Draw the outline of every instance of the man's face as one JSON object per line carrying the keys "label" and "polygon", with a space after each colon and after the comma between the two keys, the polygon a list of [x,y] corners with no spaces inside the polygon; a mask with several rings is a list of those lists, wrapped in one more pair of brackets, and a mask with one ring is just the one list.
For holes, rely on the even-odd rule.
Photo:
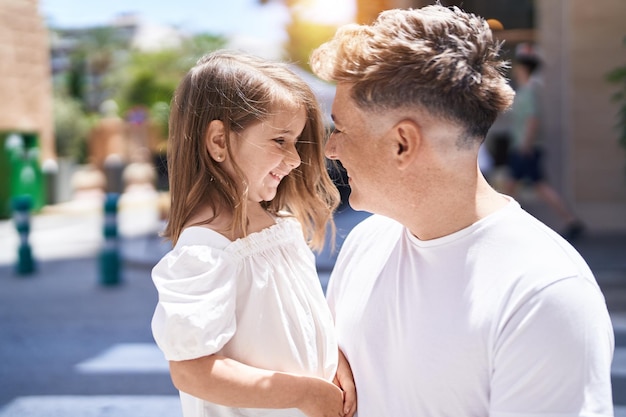
{"label": "man's face", "polygon": [[352,84],[338,83],[336,93],[332,108],[332,117],[336,127],[326,144],[325,153],[329,159],[339,160],[347,172],[351,192],[349,200],[352,209],[377,212],[377,208],[384,199],[386,174],[384,176],[386,157],[386,149],[384,137],[385,131],[374,121],[375,117],[359,109],[350,95]]}

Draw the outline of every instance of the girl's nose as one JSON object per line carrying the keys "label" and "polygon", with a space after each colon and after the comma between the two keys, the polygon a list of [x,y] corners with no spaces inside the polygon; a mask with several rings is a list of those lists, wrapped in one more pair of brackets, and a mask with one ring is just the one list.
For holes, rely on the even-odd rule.
{"label": "girl's nose", "polygon": [[301,159],[298,152],[296,146],[295,148],[295,144],[287,153],[284,159],[285,163],[290,169],[294,169],[298,167],[301,163]]}

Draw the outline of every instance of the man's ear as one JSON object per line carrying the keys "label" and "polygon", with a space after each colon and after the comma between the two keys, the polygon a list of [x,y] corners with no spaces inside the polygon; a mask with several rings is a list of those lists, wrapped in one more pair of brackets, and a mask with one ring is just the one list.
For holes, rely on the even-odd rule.
{"label": "man's ear", "polygon": [[219,120],[212,120],[208,126],[205,135],[205,144],[208,152],[213,159],[218,162],[224,161],[227,155],[226,144],[225,131],[223,122]]}
{"label": "man's ear", "polygon": [[396,161],[397,159],[399,169],[404,169],[411,165],[417,156],[419,147],[422,143],[422,135],[420,127],[412,120],[406,119],[401,121],[394,126],[394,145],[396,148]]}

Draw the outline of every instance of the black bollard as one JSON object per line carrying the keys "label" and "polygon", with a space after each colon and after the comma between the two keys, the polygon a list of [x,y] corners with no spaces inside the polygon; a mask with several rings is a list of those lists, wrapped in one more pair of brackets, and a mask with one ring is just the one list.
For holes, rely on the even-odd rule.
{"label": "black bollard", "polygon": [[15,271],[18,275],[29,275],[36,271],[35,265],[29,240],[30,226],[30,211],[33,204],[31,195],[21,195],[13,198],[13,216],[16,229],[19,235],[18,256]]}
{"label": "black bollard", "polygon": [[117,224],[117,215],[119,194],[115,193],[107,193],[104,205],[104,224],[103,228],[104,238],[104,243],[100,255],[100,283],[105,286],[109,286],[118,285],[121,281],[121,262]]}
{"label": "black bollard", "polygon": [[57,200],[57,193],[56,188],[59,169],[57,161],[53,159],[49,159],[44,161],[42,165],[42,171],[44,179],[44,188],[45,192],[43,205],[51,205],[56,204]]}

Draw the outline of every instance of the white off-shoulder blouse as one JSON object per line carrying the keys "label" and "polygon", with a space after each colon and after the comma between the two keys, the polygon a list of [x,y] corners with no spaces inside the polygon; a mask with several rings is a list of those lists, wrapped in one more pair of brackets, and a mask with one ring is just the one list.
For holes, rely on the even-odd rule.
{"label": "white off-shoulder blouse", "polygon": [[[331,316],[316,272],[314,256],[304,240],[300,224],[294,218],[278,218],[273,226],[232,242],[222,235],[205,227],[190,227],[183,230],[174,248],[162,258],[152,271],[152,278],[160,296],[152,320],[152,331],[156,343],[169,361],[188,360],[217,353],[258,368],[322,377],[331,381],[336,371],[338,350]],[[304,416],[299,410],[234,409],[207,402],[180,392],[184,417],[269,416]]]}

